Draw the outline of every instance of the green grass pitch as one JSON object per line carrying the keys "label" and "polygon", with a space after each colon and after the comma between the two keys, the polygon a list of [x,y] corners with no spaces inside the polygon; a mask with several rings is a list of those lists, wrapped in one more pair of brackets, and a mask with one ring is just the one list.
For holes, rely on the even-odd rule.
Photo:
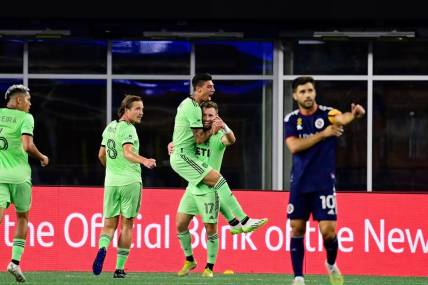
{"label": "green grass pitch", "polygon": [[[276,285],[287,285],[291,284],[291,275],[267,274],[242,274],[224,275],[220,273],[216,273],[214,278],[209,279],[200,277],[200,273],[192,273],[188,276],[179,278],[173,273],[139,273],[129,272],[127,278],[123,279],[112,279],[112,272],[104,272],[99,276],[94,276],[88,272],[26,272],[27,284],[32,284],[49,285],[53,284],[64,285],[104,285],[115,284],[128,285],[132,284],[139,285],[208,285]],[[360,284],[363,285],[424,285],[428,284],[428,277],[390,277],[368,276],[345,276],[345,284],[354,285]],[[328,277],[325,275],[306,275],[305,280],[307,285],[329,285]],[[6,272],[0,272],[0,284],[16,284],[13,276]]]}

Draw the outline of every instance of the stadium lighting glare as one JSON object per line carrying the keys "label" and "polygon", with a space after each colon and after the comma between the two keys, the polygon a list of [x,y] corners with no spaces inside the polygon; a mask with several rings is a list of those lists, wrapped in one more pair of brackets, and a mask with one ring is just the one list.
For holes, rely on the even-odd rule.
{"label": "stadium lighting glare", "polygon": [[0,36],[24,36],[43,37],[55,37],[70,36],[71,34],[70,30],[57,30],[46,29],[42,30],[0,30]]}
{"label": "stadium lighting glare", "polygon": [[313,35],[314,38],[323,38],[321,39],[330,38],[375,38],[373,39],[382,38],[415,38],[415,32],[409,31],[398,31],[392,30],[394,31],[328,31],[314,32]]}
{"label": "stadium lighting glare", "polygon": [[172,38],[184,38],[188,39],[201,38],[244,38],[244,34],[241,32],[221,32],[223,31],[217,32],[186,32],[164,31],[146,31],[148,32],[143,32],[143,36],[151,38],[159,39]]}

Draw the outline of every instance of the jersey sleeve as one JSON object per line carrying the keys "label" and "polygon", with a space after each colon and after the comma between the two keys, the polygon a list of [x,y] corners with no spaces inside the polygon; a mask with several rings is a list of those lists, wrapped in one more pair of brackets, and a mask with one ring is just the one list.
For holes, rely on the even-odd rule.
{"label": "jersey sleeve", "polygon": [[190,127],[190,128],[195,129],[199,128],[203,128],[202,117],[202,111],[201,109],[196,103],[192,102],[192,103],[187,105],[187,108],[185,108],[185,113],[184,113],[189,123]]}
{"label": "jersey sleeve", "polygon": [[104,146],[105,147],[107,143],[107,139],[106,132],[107,128],[103,131],[102,135],[102,139],[101,146]]}
{"label": "jersey sleeve", "polygon": [[215,142],[215,148],[221,150],[225,148],[226,146],[223,144],[222,139],[225,134],[224,131],[220,130],[219,129],[219,133],[216,135]]}
{"label": "jersey sleeve", "polygon": [[32,115],[28,113],[24,118],[21,129],[21,134],[24,135],[24,134],[27,135],[33,136],[34,126],[34,119]]}
{"label": "jersey sleeve", "polygon": [[284,139],[286,139],[289,137],[298,137],[298,133],[296,128],[296,124],[294,118],[290,116],[287,116],[284,120]]}
{"label": "jersey sleeve", "polygon": [[134,144],[134,142],[138,140],[138,136],[135,127],[132,125],[125,125],[127,126],[123,128],[119,134],[118,139],[118,144],[124,146],[122,145],[129,144]]}

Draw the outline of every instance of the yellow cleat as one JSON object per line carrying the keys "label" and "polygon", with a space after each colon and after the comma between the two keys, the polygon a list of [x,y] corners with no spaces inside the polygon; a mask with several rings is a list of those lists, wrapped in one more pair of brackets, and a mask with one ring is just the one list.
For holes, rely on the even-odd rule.
{"label": "yellow cleat", "polygon": [[329,275],[330,283],[332,285],[343,285],[344,283],[344,279],[339,269],[336,264],[332,265],[329,265],[326,260],[325,264],[327,271]]}
{"label": "yellow cleat", "polygon": [[211,269],[207,268],[206,267],[202,274],[202,277],[206,277],[213,278],[213,271]]}
{"label": "yellow cleat", "polygon": [[181,277],[188,275],[191,270],[195,269],[197,265],[196,261],[190,261],[186,260],[182,268],[181,269],[177,274],[180,278]]}

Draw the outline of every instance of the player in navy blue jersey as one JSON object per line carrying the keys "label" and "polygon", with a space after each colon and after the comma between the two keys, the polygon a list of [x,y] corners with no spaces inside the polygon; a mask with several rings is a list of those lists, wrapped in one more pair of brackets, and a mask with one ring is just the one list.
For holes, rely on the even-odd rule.
{"label": "player in navy blue jersey", "polygon": [[298,77],[292,83],[293,98],[297,103],[299,108],[285,116],[284,123],[285,142],[293,156],[290,180],[290,197],[287,211],[292,230],[290,249],[294,275],[293,284],[305,285],[303,276],[304,240],[304,235],[306,231],[306,223],[312,213],[313,219],[318,221],[327,254],[325,265],[330,278],[330,283],[334,285],[342,285],[344,280],[336,264],[336,260],[338,249],[338,242],[336,234],[336,204],[335,181],[335,166],[337,138],[343,134],[343,126],[349,124],[355,119],[363,117],[366,112],[361,105],[351,104],[351,112],[342,113],[336,109],[319,105],[316,102],[315,80],[311,77]]}

